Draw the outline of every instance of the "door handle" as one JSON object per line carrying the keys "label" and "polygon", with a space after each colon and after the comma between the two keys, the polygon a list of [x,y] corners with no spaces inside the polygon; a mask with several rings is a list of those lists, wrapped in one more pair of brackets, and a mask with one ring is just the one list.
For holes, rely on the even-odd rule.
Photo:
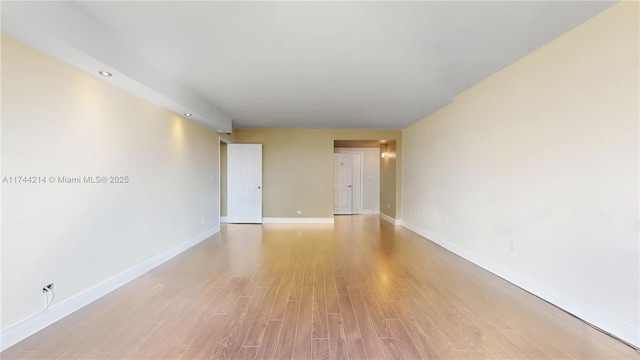
{"label": "door handle", "polygon": [[257,186],[256,190],[257,189],[261,189],[261,186]]}
{"label": "door handle", "polygon": [[353,185],[348,185],[349,188],[353,187],[351,186]]}

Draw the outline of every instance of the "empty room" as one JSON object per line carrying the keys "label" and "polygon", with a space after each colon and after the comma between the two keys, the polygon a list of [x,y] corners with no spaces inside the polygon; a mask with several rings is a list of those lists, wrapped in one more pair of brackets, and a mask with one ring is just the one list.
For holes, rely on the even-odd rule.
{"label": "empty room", "polygon": [[0,115],[1,152],[0,359],[640,359],[640,2],[632,1],[11,1],[0,1],[1,30]]}

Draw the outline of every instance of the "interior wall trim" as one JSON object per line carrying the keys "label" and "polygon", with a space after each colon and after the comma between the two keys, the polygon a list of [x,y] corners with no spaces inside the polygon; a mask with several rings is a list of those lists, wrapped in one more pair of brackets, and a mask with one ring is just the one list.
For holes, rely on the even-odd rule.
{"label": "interior wall trim", "polygon": [[189,240],[178,245],[155,256],[80,293],[58,304],[51,307],[46,311],[35,314],[30,317],[3,330],[0,334],[0,352],[4,350],[33,334],[56,322],[107,294],[115,290],[197,244],[220,231],[220,227],[216,226],[196,236]]}
{"label": "interior wall trim", "polygon": [[579,300],[558,291],[538,281],[531,279],[475,253],[468,250],[418,226],[402,221],[402,226],[431,241],[515,285],[581,319],[635,347],[640,347],[640,328],[634,326],[609,314],[603,312]]}
{"label": "interior wall trim", "polygon": [[380,211],[379,215],[382,219],[391,223],[395,225],[399,225],[401,224],[400,220],[394,218],[388,215],[381,212]]}

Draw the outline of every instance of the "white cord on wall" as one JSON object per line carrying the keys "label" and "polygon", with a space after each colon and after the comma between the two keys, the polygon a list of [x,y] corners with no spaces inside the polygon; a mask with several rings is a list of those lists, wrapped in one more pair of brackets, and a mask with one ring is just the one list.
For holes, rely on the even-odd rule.
{"label": "white cord on wall", "polygon": [[[44,311],[48,310],[54,299],[54,293],[55,285],[52,283],[42,288],[42,292],[44,293],[45,297],[45,307]],[[49,294],[51,294],[50,298]]]}

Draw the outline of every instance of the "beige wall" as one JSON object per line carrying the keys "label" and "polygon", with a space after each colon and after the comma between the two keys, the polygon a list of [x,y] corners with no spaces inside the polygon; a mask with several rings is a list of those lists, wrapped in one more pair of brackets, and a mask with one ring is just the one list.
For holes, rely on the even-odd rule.
{"label": "beige wall", "polygon": [[33,315],[39,315],[45,306],[41,286],[55,281],[55,306],[164,252],[219,227],[218,202],[218,185],[212,178],[218,179],[218,137],[216,133],[188,121],[79,70],[3,36],[2,41],[2,136],[2,176],[129,176],[127,184],[2,184],[2,330]]}
{"label": "beige wall", "polygon": [[[284,129],[234,129],[234,142],[239,143],[254,143],[263,144],[263,216],[289,218],[301,217],[316,218],[333,218],[333,158],[334,140],[378,140],[382,139],[393,140],[401,144],[402,138],[402,131],[348,130],[306,130]],[[398,185],[395,190],[396,196],[393,207],[399,207],[401,189]],[[401,175],[401,166],[397,165],[395,174],[398,179]],[[402,153],[398,151],[397,160],[399,165]],[[297,215],[295,210],[303,210],[302,215]]]}
{"label": "beige wall", "polygon": [[380,168],[381,172],[380,187],[380,212],[394,218],[398,218],[396,202],[397,197],[396,190],[401,180],[396,177],[397,167],[397,146],[395,141],[390,141],[388,144],[382,145],[380,151],[387,153],[385,158],[380,157]]}
{"label": "beige wall", "polygon": [[[638,192],[639,176],[639,47],[638,2],[626,2],[615,6],[459,95],[451,105],[406,129],[403,135],[403,223],[418,231],[597,325],[638,344],[640,267]],[[515,240],[515,250],[509,249]]]}

